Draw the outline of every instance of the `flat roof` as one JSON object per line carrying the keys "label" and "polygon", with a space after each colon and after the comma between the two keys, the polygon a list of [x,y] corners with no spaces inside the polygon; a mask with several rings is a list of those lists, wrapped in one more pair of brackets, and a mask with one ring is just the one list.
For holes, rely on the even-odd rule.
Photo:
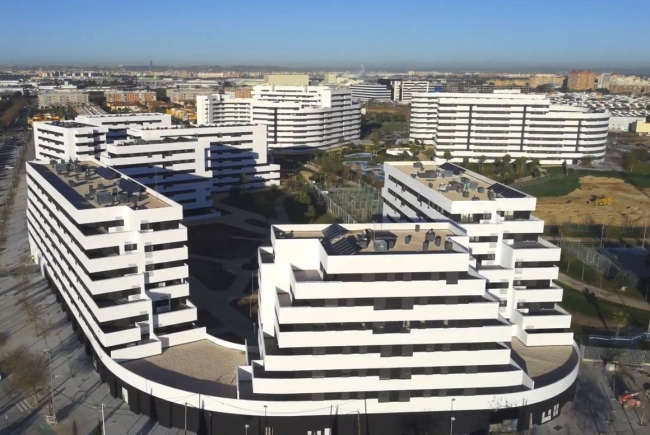
{"label": "flat roof", "polygon": [[99,126],[79,122],[73,121],[49,121],[45,124],[58,127],[67,128],[76,128],[93,127],[97,127]]}
{"label": "flat roof", "polygon": [[[445,244],[447,237],[459,235],[446,228],[437,228],[429,230],[422,228],[416,231],[416,224],[412,224],[411,228],[395,228],[388,225],[381,229],[373,229],[370,223],[367,228],[354,228],[350,229],[338,224],[333,224],[321,230],[307,228],[303,230],[295,230],[285,231],[277,227],[273,227],[277,239],[306,239],[311,238],[320,240],[329,255],[383,254],[387,251],[376,251],[377,241],[385,241],[388,248],[388,253],[439,252],[446,251]],[[429,241],[426,252],[424,250],[424,241]]]}
{"label": "flat roof", "polygon": [[511,343],[512,344],[513,358],[536,383],[535,389],[552,382],[558,378],[563,377],[568,369],[572,369],[572,363],[576,358],[575,352],[573,346],[569,345],[563,346],[526,346],[514,336]]}
{"label": "flat roof", "polygon": [[236,398],[237,394],[236,375],[237,367],[245,365],[245,353],[218,345],[205,339],[194,342],[171,347],[164,349],[161,354],[141,359],[129,361],[122,363],[125,368],[152,381],[171,387],[202,394]]}
{"label": "flat roof", "polygon": [[524,198],[530,196],[510,187],[494,181],[456,165],[447,162],[440,165],[433,163],[422,163],[416,167],[417,163],[413,164],[391,164],[390,166],[395,168],[401,172],[408,175],[421,184],[431,188],[452,201],[470,201],[474,200],[487,201],[491,199],[487,196],[489,190],[495,191],[495,198]]}
{"label": "flat roof", "polygon": [[[80,173],[74,170],[73,164],[68,164],[70,169],[60,173],[53,165],[43,162],[29,162],[32,168],[45,178],[48,183],[78,209],[86,209],[117,206],[116,205],[128,206],[134,209],[149,209],[167,207],[171,205],[150,194],[148,189],[137,182],[132,181],[142,187],[141,192],[137,197],[138,201],[133,201],[136,196],[122,197],[118,204],[119,194],[111,204],[98,204],[97,199],[97,192],[113,192],[113,188],[121,192],[116,183],[121,178],[130,179],[115,171],[120,177],[110,180],[106,180],[95,173],[96,169],[104,166],[94,161],[82,161],[76,163],[80,169]],[[84,179],[86,169],[90,169],[90,176],[89,180]],[[88,195],[91,185],[94,193]]]}

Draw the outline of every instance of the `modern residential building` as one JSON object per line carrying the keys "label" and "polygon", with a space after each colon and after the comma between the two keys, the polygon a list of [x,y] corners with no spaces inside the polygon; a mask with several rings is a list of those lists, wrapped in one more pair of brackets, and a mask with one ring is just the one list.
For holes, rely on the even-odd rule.
{"label": "modern residential building", "polygon": [[452,93],[422,93],[414,94],[411,106],[410,139],[421,141],[429,145],[435,145],[437,159],[442,159],[447,150],[451,153],[452,161],[461,161],[465,158],[475,161],[481,156],[485,156],[490,160],[509,154],[512,158],[523,157],[530,159],[538,159],[544,164],[578,163],[581,158],[588,155],[598,160],[604,158],[609,120],[609,114],[603,111],[599,112],[580,107],[552,106],[544,95],[537,95],[510,93],[478,94]]}
{"label": "modern residential building", "polygon": [[413,93],[429,92],[429,81],[419,81],[399,79],[388,79],[384,78],[378,80],[378,83],[387,86],[391,91],[391,99],[395,101],[407,103],[411,101]]}
{"label": "modern residential building", "polygon": [[192,103],[196,101],[196,97],[200,95],[210,95],[217,92],[217,89],[205,88],[182,88],[178,89],[174,88],[166,89],[166,95],[172,103],[180,104],[186,102],[191,101]]}
{"label": "modern residential building", "polygon": [[101,162],[116,169],[182,205],[188,214],[213,209],[212,193],[227,192],[237,188],[250,189],[279,185],[279,166],[267,163],[266,128],[262,125],[223,124],[202,126],[143,127],[128,130],[129,139],[109,144],[100,157]]}
{"label": "modern residential building", "polygon": [[[519,430],[552,420],[572,397],[579,364],[578,350],[567,332],[558,331],[571,318],[546,306],[553,295],[540,295],[549,268],[530,264],[531,251],[539,251],[531,243],[518,265],[525,270],[538,267],[540,278],[525,274],[532,300],[515,297],[517,309],[510,310],[484,275],[485,259],[477,259],[472,238],[455,222],[331,225],[291,225],[271,227],[270,245],[258,249],[258,343],[238,344],[215,338],[195,326],[197,308],[188,301],[186,230],[179,222],[183,212],[177,203],[94,160],[72,163],[28,162],[28,227],[31,252],[113,397],[122,398],[132,411],[157,419],[162,426],[182,428],[203,434],[222,433],[356,435],[360,433],[403,434],[404,427],[421,428],[432,435],[488,432],[492,423],[501,421]],[[541,252],[534,260],[543,263],[549,255]],[[552,257],[560,252],[548,247]]]}
{"label": "modern residential building", "polygon": [[[364,433],[397,434],[421,419],[428,433],[487,433],[490,423],[507,419],[515,430],[552,420],[572,397],[579,364],[578,351],[569,328],[571,317],[555,303],[561,300],[562,289],[550,283],[559,270],[551,264],[559,259],[560,250],[542,240],[531,240],[543,231],[543,222],[529,217],[527,229],[520,225],[516,238],[503,241],[503,233],[493,236],[498,225],[507,231],[518,231],[501,222],[500,208],[509,210],[502,219],[510,219],[514,209],[518,221],[535,206],[535,198],[519,199],[522,204],[495,208],[489,219],[479,202],[489,203],[484,190],[484,201],[457,201],[480,208],[480,235],[470,236],[463,226],[449,221],[376,224],[273,226],[270,247],[260,247],[259,296],[259,359],[253,359],[248,390],[251,400],[261,396],[271,404],[294,401],[295,416],[310,400],[314,409],[326,414],[328,407],[354,415],[359,411],[360,423],[369,425]],[[412,162],[405,164],[400,181],[405,187],[422,181],[411,178]],[[358,434],[358,426],[338,426],[339,433]],[[494,248],[495,255],[477,257],[479,248],[487,252],[492,244],[505,246]],[[402,194],[402,186],[388,182],[387,187]],[[333,425],[312,428],[334,433]],[[239,397],[243,399],[244,384],[239,382]],[[419,207],[418,197],[407,199]],[[442,196],[442,206],[446,207],[450,200]],[[451,212],[464,216],[466,211],[455,210]]]}
{"label": "modern residential building", "polygon": [[107,135],[110,128],[104,126],[72,121],[46,121],[44,122],[33,122],[33,129],[36,160],[43,160],[55,159],[61,161],[92,158],[106,148]]}
{"label": "modern residential building", "polygon": [[77,116],[75,120],[82,123],[100,126],[107,126],[108,130],[106,134],[106,142],[111,143],[116,140],[122,140],[127,138],[127,129],[140,126],[145,127],[168,127],[172,125],[172,118],[169,114],[153,113],[120,113],[118,114],[90,115],[85,115]]}
{"label": "modern residential building", "polygon": [[631,128],[631,132],[632,131],[639,134],[644,134],[649,135],[650,133],[650,115],[643,120],[638,120],[632,124]]}
{"label": "modern residential building", "polygon": [[567,88],[571,91],[576,91],[593,90],[596,85],[596,76],[594,72],[590,70],[573,70],[568,74],[567,83]]}
{"label": "modern residential building", "polygon": [[63,304],[70,320],[74,315],[75,331],[83,322],[86,333],[86,351],[90,348],[89,340],[111,360],[123,361],[161,354],[163,348],[205,336],[205,328],[196,328],[197,310],[189,301],[186,230],[179,222],[182,218],[181,206],[92,159],[73,163],[39,161],[27,163],[27,182],[28,192],[27,223],[31,254],[50,284],[57,289],[57,300]]}
{"label": "modern residential building", "polygon": [[529,85],[532,90],[540,86],[547,85],[553,85],[553,87],[558,88],[562,87],[565,79],[565,77],[563,76],[551,74],[536,74],[529,79]]}
{"label": "modern residential building", "polygon": [[279,166],[269,163],[265,126],[237,123],[203,126],[171,126],[170,115],[148,113],[136,114],[98,115],[79,117],[88,123],[66,121],[34,122],[34,137],[36,148],[36,158],[40,160],[54,159],[63,162],[82,160],[93,157],[167,196],[183,206],[188,216],[212,209],[211,193],[230,191],[235,188],[255,189],[279,184]]}
{"label": "modern residential building", "polygon": [[208,97],[202,96],[197,97],[197,124],[210,124],[224,122],[247,122],[267,126],[267,139],[269,147],[277,151],[294,152],[303,152],[315,149],[325,149],[337,145],[341,140],[351,141],[360,139],[361,113],[361,106],[352,96],[350,90],[317,86],[254,86],[252,99],[240,99],[225,95],[214,94]]}
{"label": "modern residential building", "polygon": [[636,76],[627,76],[614,74],[608,73],[610,74],[602,74],[598,76],[598,89],[605,89],[609,90],[611,94],[633,94],[640,95],[650,93],[650,81],[641,78]]}
{"label": "modern residential building", "polygon": [[81,91],[50,91],[48,92],[39,92],[38,97],[38,105],[39,109],[66,106],[69,104],[89,104],[88,93]]}
{"label": "modern residential building", "polygon": [[143,104],[149,102],[156,101],[156,92],[152,91],[142,90],[132,90],[124,91],[113,90],[107,91],[104,94],[106,98],[106,103],[138,103]]}
{"label": "modern residential building", "polygon": [[265,83],[270,86],[309,86],[309,74],[269,74],[265,76]]}
{"label": "modern residential building", "polygon": [[390,101],[392,93],[390,89],[383,85],[377,84],[373,84],[370,83],[366,84],[355,84],[350,86],[351,93],[353,98],[363,101],[375,100],[378,101]]}

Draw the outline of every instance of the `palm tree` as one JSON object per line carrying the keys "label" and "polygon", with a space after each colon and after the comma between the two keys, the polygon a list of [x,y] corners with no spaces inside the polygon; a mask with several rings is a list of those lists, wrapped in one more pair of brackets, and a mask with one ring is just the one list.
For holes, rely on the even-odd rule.
{"label": "palm tree", "polygon": [[613,317],[612,319],[616,325],[617,327],[616,331],[616,335],[617,339],[619,337],[620,329],[623,327],[627,326],[629,322],[629,318],[628,314],[624,311],[620,310],[614,313],[613,312]]}
{"label": "palm tree", "polygon": [[539,159],[535,158],[529,162],[529,168],[531,172],[535,172],[535,169],[538,169],[541,165]]}
{"label": "palm tree", "polygon": [[447,161],[451,160],[452,156],[451,152],[449,150],[445,150],[444,155],[444,159]]}
{"label": "palm tree", "polygon": [[505,154],[502,160],[502,164],[505,166],[511,163],[512,159],[510,155],[509,154]]}
{"label": "palm tree", "polygon": [[526,170],[527,163],[527,159],[524,157],[519,157],[514,161],[515,169],[517,174],[520,175]]}
{"label": "palm tree", "polygon": [[479,166],[481,171],[483,170],[483,164],[486,162],[487,158],[485,155],[481,155],[478,159]]}
{"label": "palm tree", "polygon": [[247,174],[241,174],[239,178],[239,180],[240,190],[243,192],[245,190],[246,186],[249,181],[249,178]]}

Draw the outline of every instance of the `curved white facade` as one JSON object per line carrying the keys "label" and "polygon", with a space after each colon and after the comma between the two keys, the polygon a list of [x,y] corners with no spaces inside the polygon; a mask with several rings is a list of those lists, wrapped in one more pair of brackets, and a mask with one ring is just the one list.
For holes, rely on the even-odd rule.
{"label": "curved white facade", "polygon": [[354,101],[349,90],[307,86],[264,86],[254,86],[252,99],[235,99],[225,95],[197,96],[197,124],[209,124],[223,122],[250,122],[267,126],[268,148],[294,151],[331,147],[339,144],[340,139],[347,141],[360,139],[361,113],[360,104]]}
{"label": "curved white facade", "polygon": [[588,155],[597,160],[604,159],[608,131],[609,113],[594,113],[582,108],[563,106],[551,106],[549,100],[543,95],[513,94],[414,93],[411,108],[410,139],[422,141],[427,144],[436,146],[436,158],[442,158],[446,150],[451,152],[453,161],[461,161],[466,158],[474,161],[484,155],[490,160],[509,154],[513,158],[539,159],[542,164],[560,164],[565,161],[570,164],[577,164],[581,158]]}

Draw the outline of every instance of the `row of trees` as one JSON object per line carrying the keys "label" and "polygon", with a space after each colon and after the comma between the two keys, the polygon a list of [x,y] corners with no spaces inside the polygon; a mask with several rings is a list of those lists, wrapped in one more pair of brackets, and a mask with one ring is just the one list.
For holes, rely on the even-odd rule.
{"label": "row of trees", "polygon": [[[537,159],[528,159],[524,157],[520,157],[513,159],[508,153],[502,157],[493,159],[490,170],[486,170],[486,164],[488,157],[484,155],[477,157],[478,171],[482,173],[487,173],[487,175],[499,175],[505,180],[509,173],[518,176],[523,176],[529,174],[536,176],[540,175],[541,162]],[[451,151],[447,150],[443,153],[446,161],[451,160],[452,156]],[[463,159],[463,166],[469,167],[470,163],[468,158]]]}
{"label": "row of trees", "polygon": [[624,169],[631,172],[635,170],[633,169],[641,164],[647,162],[650,156],[648,150],[645,148],[636,148],[636,149],[628,153],[623,154],[622,159],[622,165]]}

